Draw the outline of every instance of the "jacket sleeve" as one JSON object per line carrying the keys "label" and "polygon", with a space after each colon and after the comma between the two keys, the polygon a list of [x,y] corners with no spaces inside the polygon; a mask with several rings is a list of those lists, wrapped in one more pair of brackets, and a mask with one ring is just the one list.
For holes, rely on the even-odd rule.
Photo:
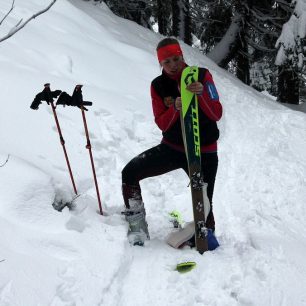
{"label": "jacket sleeve", "polygon": [[209,71],[207,71],[203,80],[202,81],[203,86],[204,86],[202,95],[198,95],[198,99],[199,103],[201,109],[210,120],[214,121],[218,121],[221,119],[222,115],[222,106],[219,100],[219,96],[213,80],[212,76]]}
{"label": "jacket sleeve", "polygon": [[158,127],[163,131],[167,131],[176,121],[179,117],[179,111],[175,110],[174,103],[169,107],[166,107],[162,99],[157,93],[152,85],[151,86],[151,94],[153,111],[155,119],[155,121]]}

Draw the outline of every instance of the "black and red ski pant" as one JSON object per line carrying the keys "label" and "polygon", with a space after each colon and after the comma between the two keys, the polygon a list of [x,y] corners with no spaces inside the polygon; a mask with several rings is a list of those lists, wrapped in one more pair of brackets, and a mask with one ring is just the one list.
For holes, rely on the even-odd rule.
{"label": "black and red ski pant", "polygon": [[[188,168],[187,159],[185,153],[176,150],[165,144],[162,143],[140,154],[134,158],[126,165],[122,171],[122,189],[124,201],[126,208],[130,208],[129,200],[130,200],[142,203],[141,189],[139,182],[146,178],[161,175],[174,170],[182,168],[188,176]],[[204,175],[204,182],[208,184],[207,189],[207,195],[211,204],[211,210],[207,219],[207,227],[212,229],[214,232],[215,224],[212,208],[212,203],[213,193],[218,164],[218,156],[216,151],[211,153],[202,153],[201,158],[202,172]]]}

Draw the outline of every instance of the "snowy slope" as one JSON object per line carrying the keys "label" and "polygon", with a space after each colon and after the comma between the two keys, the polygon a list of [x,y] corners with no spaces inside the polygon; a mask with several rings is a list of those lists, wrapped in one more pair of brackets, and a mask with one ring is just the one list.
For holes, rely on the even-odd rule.
{"label": "snowy slope", "polygon": [[[285,108],[241,83],[195,50],[183,45],[186,61],[190,64],[206,66],[212,72],[224,107],[224,115],[220,123],[219,166],[214,201],[218,238],[222,247],[202,256],[190,249],[175,250],[165,245],[164,238],[172,229],[167,216],[172,209],[179,209],[187,222],[192,218],[188,180],[182,170],[141,182],[147,212],[151,241],[143,248],[129,246],[126,239],[127,225],[120,213],[123,208],[121,193],[121,170],[133,156],[160,142],[161,134],[153,120],[149,90],[150,81],[160,73],[154,50],[161,37],[129,21],[116,17],[102,4],[99,9],[90,3],[79,0],[59,0],[50,11],[32,22],[12,38],[0,44],[0,132],[0,165],[10,153],[10,160],[0,171],[0,306],[17,306],[170,305],[295,305],[306,305],[306,237],[305,222],[306,176],[306,114]],[[94,101],[87,117],[105,216],[99,214],[80,110],[59,107],[57,110],[77,187],[82,194],[76,201],[74,210],[65,209],[60,213],[51,208],[54,199],[72,200],[73,191],[50,107],[44,104],[38,111],[30,110],[29,105],[46,82],[50,82],[52,89],[62,89],[71,93],[76,83],[84,84],[83,90],[84,100]],[[0,28],[0,36],[8,31],[21,17],[25,18],[49,4],[47,0],[17,0],[14,11]],[[197,261],[197,269],[183,275],[173,271],[175,264],[184,260]],[[12,3],[0,1],[0,17],[7,12]]]}

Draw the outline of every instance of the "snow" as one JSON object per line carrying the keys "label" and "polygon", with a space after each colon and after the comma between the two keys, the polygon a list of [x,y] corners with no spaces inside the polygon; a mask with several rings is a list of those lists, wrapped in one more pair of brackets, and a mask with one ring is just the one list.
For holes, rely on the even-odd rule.
{"label": "snow", "polygon": [[[147,179],[141,182],[151,238],[144,248],[130,247],[126,239],[127,225],[122,215],[121,170],[132,157],[160,142],[161,134],[154,122],[151,106],[149,88],[151,80],[161,72],[155,54],[155,48],[161,36],[114,15],[102,4],[98,7],[91,2],[60,0],[46,13],[35,19],[14,36],[0,44],[1,89],[0,138],[0,166],[10,156],[9,160],[0,170],[0,306],[12,306],[175,305],[290,305],[299,306],[306,305],[306,231],[305,227],[306,209],[305,203],[306,195],[306,126],[305,113],[292,110],[282,106],[269,97],[244,85],[197,51],[182,44],[186,61],[191,64],[205,66],[212,72],[224,109],[224,114],[220,123],[219,166],[215,190],[214,203],[217,226],[216,234],[221,245],[217,250],[200,255],[192,249],[175,250],[166,245],[164,238],[172,229],[167,214],[175,209],[181,211],[185,220],[190,222],[192,214],[188,180],[183,171],[176,171],[160,177]],[[64,208],[61,213],[52,208],[53,199],[68,201],[73,199],[74,194],[50,106],[42,104],[37,112],[29,108],[36,93],[42,90],[45,82],[50,82],[52,90],[61,89],[71,93],[76,84],[84,84],[83,95],[85,100],[92,101],[93,105],[86,114],[105,216],[99,215],[97,199],[90,164],[80,109],[58,107],[57,111],[76,184],[81,196],[75,200],[73,209]],[[15,1],[15,10],[0,27],[0,36],[4,35],[22,18],[26,18],[50,4],[47,0]],[[186,274],[180,274],[174,270],[176,264],[183,261],[195,261],[198,267]],[[1,17],[9,10],[11,3],[1,1],[0,6]]]}

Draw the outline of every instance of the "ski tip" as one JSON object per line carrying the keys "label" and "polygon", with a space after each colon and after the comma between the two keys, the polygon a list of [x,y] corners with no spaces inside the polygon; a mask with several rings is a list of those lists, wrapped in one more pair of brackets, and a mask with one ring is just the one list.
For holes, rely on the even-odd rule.
{"label": "ski tip", "polygon": [[177,264],[176,269],[174,269],[180,273],[185,273],[189,272],[195,268],[197,263],[189,261],[191,262],[185,262]]}

